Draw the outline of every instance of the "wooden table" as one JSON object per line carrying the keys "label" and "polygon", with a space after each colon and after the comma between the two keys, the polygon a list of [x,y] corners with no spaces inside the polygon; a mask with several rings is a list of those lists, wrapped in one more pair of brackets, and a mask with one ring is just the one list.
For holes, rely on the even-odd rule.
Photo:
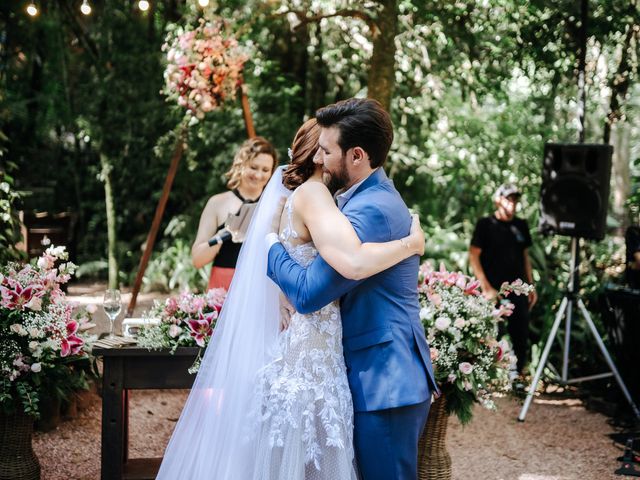
{"label": "wooden table", "polygon": [[194,361],[199,349],[195,347],[179,347],[173,355],[167,351],[150,351],[143,348],[126,346],[118,348],[94,348],[93,355],[103,357],[102,425],[101,472],[101,480],[141,479],[155,479],[162,458],[128,458],[128,391],[134,389],[189,389],[192,385],[196,377],[187,371]]}

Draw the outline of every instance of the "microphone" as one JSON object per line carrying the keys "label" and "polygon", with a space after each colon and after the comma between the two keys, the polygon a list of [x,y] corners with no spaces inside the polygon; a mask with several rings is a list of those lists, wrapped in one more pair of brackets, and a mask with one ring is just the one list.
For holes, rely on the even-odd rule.
{"label": "microphone", "polygon": [[232,234],[228,231],[224,231],[222,234],[218,234],[208,240],[208,245],[210,246],[214,246],[218,244],[228,240],[232,238]]}

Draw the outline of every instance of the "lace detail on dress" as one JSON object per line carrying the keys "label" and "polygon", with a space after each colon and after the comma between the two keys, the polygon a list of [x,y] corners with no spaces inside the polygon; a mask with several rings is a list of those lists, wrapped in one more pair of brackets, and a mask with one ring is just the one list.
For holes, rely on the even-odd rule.
{"label": "lace detail on dress", "polygon": [[[309,480],[356,479],[353,445],[353,407],[347,379],[342,347],[342,332],[339,305],[335,301],[320,310],[306,315],[294,313],[289,328],[280,334],[276,359],[261,370],[257,383],[258,407],[253,413],[257,418],[259,431],[254,480]],[[301,265],[308,266],[318,253],[311,242],[295,244],[299,236],[292,226],[292,201],[295,191],[286,204],[287,222],[279,238],[292,258]]]}

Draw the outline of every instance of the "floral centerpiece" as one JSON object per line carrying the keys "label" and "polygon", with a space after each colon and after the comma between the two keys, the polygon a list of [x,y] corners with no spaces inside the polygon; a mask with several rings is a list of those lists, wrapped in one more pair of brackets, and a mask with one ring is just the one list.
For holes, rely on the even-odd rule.
{"label": "floral centerpiece", "polygon": [[141,347],[151,349],[170,349],[173,353],[179,346],[196,346],[201,348],[200,353],[190,372],[197,372],[201,352],[207,346],[212,334],[227,293],[224,288],[214,288],[203,294],[183,293],[176,297],[170,297],[164,303],[156,302],[150,311],[144,315],[151,321],[141,327],[138,337],[138,343]]}
{"label": "floral centerpiece", "polygon": [[89,355],[91,338],[80,332],[90,327],[90,314],[81,311],[73,315],[73,306],[67,300],[60,286],[69,280],[76,266],[67,261],[68,255],[64,248],[50,246],[37,261],[37,265],[10,263],[0,269],[0,408],[4,413],[9,414],[20,410],[36,418],[40,415],[39,405],[40,399],[45,397],[62,399],[70,393],[86,386],[87,373],[91,374]]}
{"label": "floral centerpiece", "polygon": [[496,408],[492,398],[493,393],[510,390],[510,372],[515,372],[515,358],[511,352],[510,344],[505,340],[498,341],[498,323],[512,313],[513,305],[503,298],[512,293],[518,295],[529,293],[532,287],[520,281],[503,285],[499,293],[500,302],[497,308],[494,300],[485,299],[480,290],[480,282],[459,272],[447,272],[442,265],[439,271],[435,271],[428,262],[421,266],[421,281],[419,287],[419,297],[422,308],[420,313],[430,346],[436,379],[446,399],[446,407],[449,414],[455,413],[463,424],[471,420],[473,403],[477,402],[490,409]]}
{"label": "floral centerpiece", "polygon": [[200,19],[196,27],[188,26],[177,26],[169,32],[162,48],[166,53],[167,63],[164,75],[165,81],[165,92],[169,98],[175,101],[196,119],[202,119],[206,113],[220,107],[225,100],[235,98],[237,89],[242,83],[242,69],[248,57],[233,35],[227,23],[221,20],[208,20]]}

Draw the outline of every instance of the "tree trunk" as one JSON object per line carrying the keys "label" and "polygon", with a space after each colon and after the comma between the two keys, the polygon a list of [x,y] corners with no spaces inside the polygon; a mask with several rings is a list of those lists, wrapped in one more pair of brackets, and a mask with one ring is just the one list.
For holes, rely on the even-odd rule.
{"label": "tree trunk", "polygon": [[371,59],[368,81],[368,97],[376,99],[389,111],[395,83],[395,55],[396,49],[395,40],[398,30],[398,7],[397,0],[380,0],[381,8],[378,15],[377,23],[378,29],[373,32],[373,51]]}
{"label": "tree trunk", "polygon": [[113,194],[111,179],[111,173],[112,167],[106,155],[102,153],[100,154],[101,170],[101,178],[104,183],[108,241],[108,284],[110,289],[118,289],[118,268],[116,250],[117,252],[116,241],[116,217]]}
{"label": "tree trunk", "polygon": [[638,25],[629,25],[622,48],[620,60],[617,70],[613,74],[609,83],[611,91],[611,95],[609,111],[605,121],[603,140],[605,144],[609,143],[612,125],[621,118],[621,100],[623,100],[629,88],[631,68],[629,62],[629,52],[634,38],[638,32]]}
{"label": "tree trunk", "polygon": [[611,180],[613,192],[612,199],[612,208],[614,216],[620,223],[620,234],[623,235],[625,230],[628,225],[629,218],[626,212],[627,207],[626,203],[631,190],[630,152],[630,125],[625,122],[615,123],[611,133],[611,143],[614,147],[614,151],[612,159],[612,178]]}

